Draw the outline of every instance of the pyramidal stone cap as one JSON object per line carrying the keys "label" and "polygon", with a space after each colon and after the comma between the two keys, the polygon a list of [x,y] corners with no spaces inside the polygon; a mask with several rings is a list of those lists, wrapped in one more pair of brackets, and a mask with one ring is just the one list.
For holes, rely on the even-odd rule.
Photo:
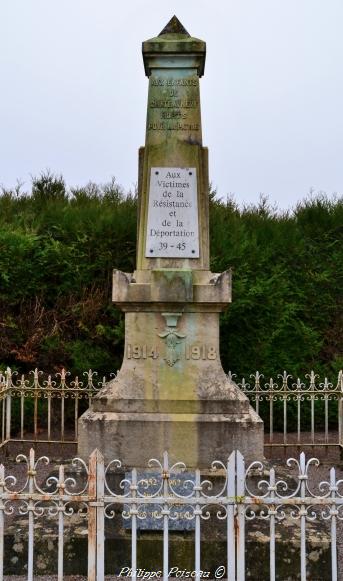
{"label": "pyramidal stone cap", "polygon": [[186,29],[184,27],[178,18],[174,15],[163,29],[158,36],[164,36],[168,34],[178,34],[190,37],[190,35]]}
{"label": "pyramidal stone cap", "polygon": [[157,37],[154,37],[143,42],[142,47],[143,58],[146,75],[149,77],[151,73],[151,68],[150,66],[151,60],[157,57],[164,57],[191,56],[196,57],[199,78],[204,74],[206,51],[206,43],[199,39],[191,36],[182,24],[178,18],[174,15],[166,25]]}

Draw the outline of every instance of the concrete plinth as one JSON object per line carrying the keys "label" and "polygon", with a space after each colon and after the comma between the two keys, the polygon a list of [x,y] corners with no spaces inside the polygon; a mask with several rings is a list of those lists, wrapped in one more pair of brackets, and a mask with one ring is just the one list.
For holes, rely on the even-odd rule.
{"label": "concrete plinth", "polygon": [[226,462],[232,450],[240,449],[247,460],[255,460],[263,457],[263,424],[254,410],[250,409],[247,413],[238,415],[230,414],[194,414],[126,413],[88,411],[83,415],[79,425],[79,454],[86,457],[91,449],[100,448],[107,462],[117,457],[126,466],[144,469],[151,458],[163,459],[163,451],[167,450],[174,461],[184,461],[188,467],[208,469],[214,460]]}

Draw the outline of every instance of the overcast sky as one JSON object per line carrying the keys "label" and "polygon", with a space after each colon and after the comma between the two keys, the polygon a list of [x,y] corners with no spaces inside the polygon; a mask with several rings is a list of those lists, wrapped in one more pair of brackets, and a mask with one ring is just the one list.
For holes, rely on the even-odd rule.
{"label": "overcast sky", "polygon": [[141,42],[158,34],[175,12],[190,34],[208,42],[205,75],[201,81],[203,140],[210,153],[210,178],[221,196],[232,193],[239,202],[256,202],[260,193],[266,194],[282,208],[287,208],[306,196],[311,188],[331,194],[343,192],[343,0],[129,0],[0,0],[0,183],[9,188],[21,179],[30,188],[30,175],[36,175],[47,168],[64,176],[68,185],[85,185],[88,181],[107,182],[113,175],[125,189],[133,188],[137,180],[137,150],[144,142],[148,82],[144,74],[141,52]]}

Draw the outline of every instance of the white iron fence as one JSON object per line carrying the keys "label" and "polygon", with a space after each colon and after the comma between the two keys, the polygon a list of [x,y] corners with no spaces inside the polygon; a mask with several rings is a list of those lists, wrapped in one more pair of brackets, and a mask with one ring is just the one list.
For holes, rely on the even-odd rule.
{"label": "white iron fence", "polygon": [[[237,385],[249,398],[256,411],[263,419],[268,437],[265,442],[265,446],[333,446],[343,446],[343,371],[339,372],[337,382],[333,383],[326,378],[321,382],[318,375],[312,371],[305,376],[305,382],[298,378],[294,380],[286,371],[278,376],[276,381],[272,378],[263,382],[264,376],[258,372],[250,376],[250,383],[243,378]],[[229,378],[235,381],[236,375],[229,373]]]}
{"label": "white iron fence", "polygon": [[[97,373],[90,370],[83,374],[83,379],[71,378],[70,373],[64,370],[54,375],[47,375],[36,369],[27,376],[17,374],[8,369],[0,375],[0,448],[13,441],[69,443],[76,444],[78,437],[78,417],[87,409],[93,398],[106,383],[106,378],[97,379]],[[343,375],[341,370],[334,384],[326,378],[322,382],[312,370],[303,381],[299,378],[295,380],[285,372],[277,377],[276,381],[272,378],[264,382],[264,376],[258,372],[250,376],[250,382],[243,379],[236,383],[248,397],[265,424],[266,446],[336,446],[343,447]],[[236,376],[230,372],[228,378],[237,381]]]}
{"label": "white iron fence", "polygon": [[105,376],[102,380],[97,380],[97,373],[90,370],[83,374],[84,378],[80,380],[77,376],[71,379],[70,373],[63,369],[60,374],[48,375],[36,369],[27,375],[19,375],[8,367],[5,372],[0,374],[0,398],[1,438],[0,447],[11,441],[44,442],[52,442],[68,444],[76,444],[78,436],[78,418],[81,414],[91,403],[93,397],[106,383]]}
{"label": "white iron fence", "polygon": [[[310,576],[311,579],[338,579],[337,564],[337,527],[343,519],[343,480],[337,479],[335,468],[331,468],[327,478],[312,484],[312,475],[320,464],[316,458],[306,459],[303,452],[298,459],[291,458],[287,462],[287,468],[278,477],[274,468],[268,467],[257,461],[246,467],[243,457],[239,451],[232,452],[226,464],[216,460],[206,474],[198,470],[186,471],[186,466],[180,462],[171,465],[167,452],[161,461],[154,459],[149,462],[148,472],[134,469],[124,472],[120,461],[114,460],[106,466],[99,451],[95,449],[87,463],[77,457],[68,465],[58,465],[51,474],[47,473],[48,457],[35,458],[35,451],[31,449],[29,456],[19,455],[16,461],[27,464],[24,482],[20,485],[15,476],[0,466],[0,581],[4,578],[8,564],[4,552],[6,528],[14,518],[20,525],[21,533],[16,536],[17,547],[21,535],[28,534],[27,562],[27,579],[31,581],[35,578],[37,530],[41,538],[49,527],[51,536],[51,521],[57,521],[57,564],[58,580],[62,581],[65,569],[64,544],[67,528],[71,526],[76,514],[84,520],[88,537],[88,580],[100,581],[105,578],[106,539],[108,535],[108,523],[119,522],[129,536],[131,549],[130,559],[116,570],[106,570],[106,574],[125,574],[135,580],[146,565],[144,553],[138,556],[139,531],[146,520],[150,529],[160,522],[158,534],[163,546],[161,569],[152,572],[149,578],[160,577],[165,580],[177,575],[177,569],[170,559],[170,543],[175,522],[181,523],[192,539],[193,554],[192,575],[197,580],[210,574],[204,570],[203,549],[205,537],[213,536],[217,521],[221,525],[219,537],[224,539],[224,559],[216,570],[216,577],[239,581],[245,580],[247,569],[245,559],[249,553],[246,542],[246,527],[253,521],[257,522],[259,534],[263,531],[268,543],[266,553],[269,564],[265,577],[259,577],[254,570],[254,565],[263,558],[262,551],[250,568],[249,578],[275,581],[280,578],[277,570],[280,528],[287,528],[287,542],[291,543],[291,536],[296,537],[292,523],[300,529],[299,542],[299,557],[293,556],[293,562],[288,564],[289,578],[305,581],[309,572],[309,561],[307,555],[308,531],[316,523],[327,523],[331,557],[327,566],[327,575]],[[117,540],[112,551],[119,550],[121,540]],[[322,530],[319,542],[324,543]],[[26,518],[26,532],[22,518]],[[191,522],[191,531],[186,527]]]}

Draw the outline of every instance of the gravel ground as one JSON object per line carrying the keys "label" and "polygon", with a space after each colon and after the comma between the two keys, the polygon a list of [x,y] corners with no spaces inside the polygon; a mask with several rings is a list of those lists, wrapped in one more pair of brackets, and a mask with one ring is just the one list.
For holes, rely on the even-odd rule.
{"label": "gravel ground", "polygon": [[[58,577],[55,575],[46,575],[40,576],[35,575],[35,581],[58,581]],[[66,575],[68,576],[64,576],[64,581],[87,581],[87,577],[83,576],[70,576]],[[4,576],[4,581],[23,581],[28,578],[25,576]],[[125,581],[131,579],[131,577],[104,576],[105,581],[116,581],[119,579]],[[179,581],[183,580],[179,578]]]}
{"label": "gravel ground", "polygon": [[[39,576],[35,575],[35,580],[44,581],[58,581],[58,577],[55,575],[49,575]],[[25,576],[19,576],[13,575],[11,576],[4,576],[4,581],[22,581],[28,578]],[[81,576],[64,576],[64,581],[87,581],[87,577]],[[113,577],[105,577],[106,581],[116,579]]]}
{"label": "gravel ground", "polygon": [[[58,577],[55,575],[46,575],[40,576],[35,575],[35,581],[58,581]],[[87,577],[83,576],[64,576],[64,581],[87,581]],[[4,581],[23,581],[28,578],[25,576],[4,576]],[[105,576],[105,581],[117,581],[115,580],[120,579],[124,581],[132,578],[130,577],[125,577],[109,576]]]}

